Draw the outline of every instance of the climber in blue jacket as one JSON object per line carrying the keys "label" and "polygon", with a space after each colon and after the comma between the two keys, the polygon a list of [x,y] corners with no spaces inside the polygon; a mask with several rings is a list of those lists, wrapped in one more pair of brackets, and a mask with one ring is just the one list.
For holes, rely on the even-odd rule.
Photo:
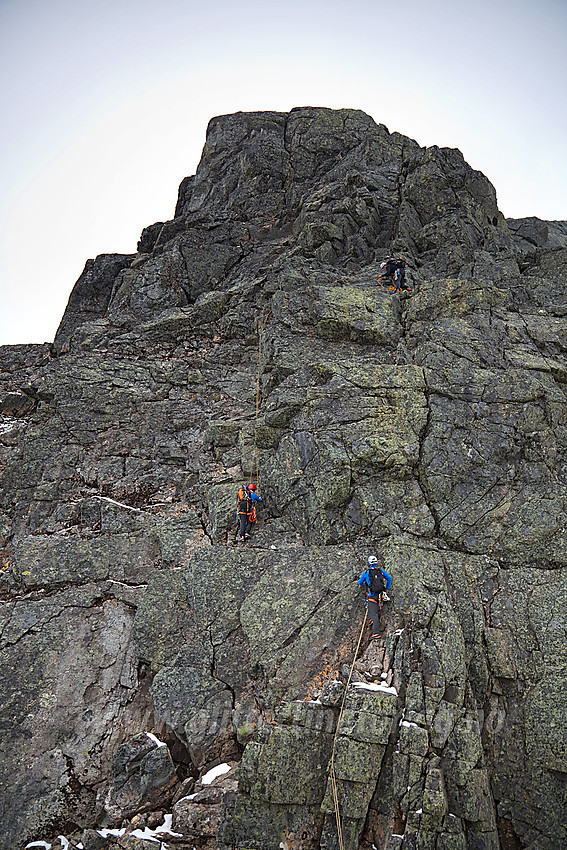
{"label": "climber in blue jacket", "polygon": [[358,580],[358,584],[367,589],[366,603],[371,621],[372,625],[372,638],[377,639],[381,637],[378,632],[379,626],[379,615],[383,601],[388,600],[387,591],[389,591],[392,585],[393,578],[384,568],[379,566],[377,557],[373,555],[368,557],[368,565],[366,570],[362,574]]}

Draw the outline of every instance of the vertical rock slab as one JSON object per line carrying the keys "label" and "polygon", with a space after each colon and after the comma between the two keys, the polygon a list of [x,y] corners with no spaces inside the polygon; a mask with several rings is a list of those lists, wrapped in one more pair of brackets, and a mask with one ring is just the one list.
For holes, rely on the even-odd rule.
{"label": "vertical rock slab", "polygon": [[[361,683],[347,694],[336,740],[334,756],[334,770],[344,847],[353,850],[358,847],[370,801],[375,791],[397,708],[397,694],[395,690]],[[321,809],[325,814],[321,847],[338,848],[336,810],[331,778],[329,777]]]}

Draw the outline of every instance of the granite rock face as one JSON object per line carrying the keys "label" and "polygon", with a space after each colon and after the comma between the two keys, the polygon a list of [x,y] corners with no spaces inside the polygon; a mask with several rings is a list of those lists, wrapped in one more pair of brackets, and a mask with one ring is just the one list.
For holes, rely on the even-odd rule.
{"label": "granite rock face", "polygon": [[[567,844],[567,618],[567,223],[503,219],[491,184],[454,150],[420,147],[357,111],[302,108],[288,113],[246,113],[212,119],[197,174],[182,181],[174,219],[144,229],[135,255],[103,255],[88,263],[73,291],[53,345],[0,348],[1,733],[2,849],[76,830],[85,847],[149,846],[134,830],[172,812],[176,846],[230,850],[330,850],[339,847],[330,764],[334,765],[344,848],[558,850]],[[370,554],[382,555],[394,582],[376,643],[366,625],[346,692],[364,615],[363,596],[355,581]],[[250,543],[234,543],[235,493],[242,482],[257,478],[264,501]],[[381,259],[400,252],[406,258],[411,295],[377,286]],[[223,761],[232,769],[209,785],[198,779]],[[94,830],[123,824],[126,832],[102,837]]]}

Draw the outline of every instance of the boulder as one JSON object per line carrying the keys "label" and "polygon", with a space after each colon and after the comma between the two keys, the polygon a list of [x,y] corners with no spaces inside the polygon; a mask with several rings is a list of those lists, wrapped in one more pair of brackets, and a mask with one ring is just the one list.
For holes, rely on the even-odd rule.
{"label": "boulder", "polygon": [[145,733],[141,733],[120,746],[113,756],[111,762],[111,782],[104,799],[104,808],[111,822],[117,823],[139,812],[154,810],[168,801],[177,782],[175,768],[166,744],[158,744]]}

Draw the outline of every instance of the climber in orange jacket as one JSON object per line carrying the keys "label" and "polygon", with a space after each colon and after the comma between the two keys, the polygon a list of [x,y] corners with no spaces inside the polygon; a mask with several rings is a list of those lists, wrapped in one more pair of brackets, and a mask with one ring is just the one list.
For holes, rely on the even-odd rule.
{"label": "climber in orange jacket", "polygon": [[252,483],[239,489],[237,496],[237,510],[236,515],[238,524],[237,539],[243,542],[249,537],[253,522],[256,522],[256,509],[254,503],[264,501],[256,493],[256,485]]}

